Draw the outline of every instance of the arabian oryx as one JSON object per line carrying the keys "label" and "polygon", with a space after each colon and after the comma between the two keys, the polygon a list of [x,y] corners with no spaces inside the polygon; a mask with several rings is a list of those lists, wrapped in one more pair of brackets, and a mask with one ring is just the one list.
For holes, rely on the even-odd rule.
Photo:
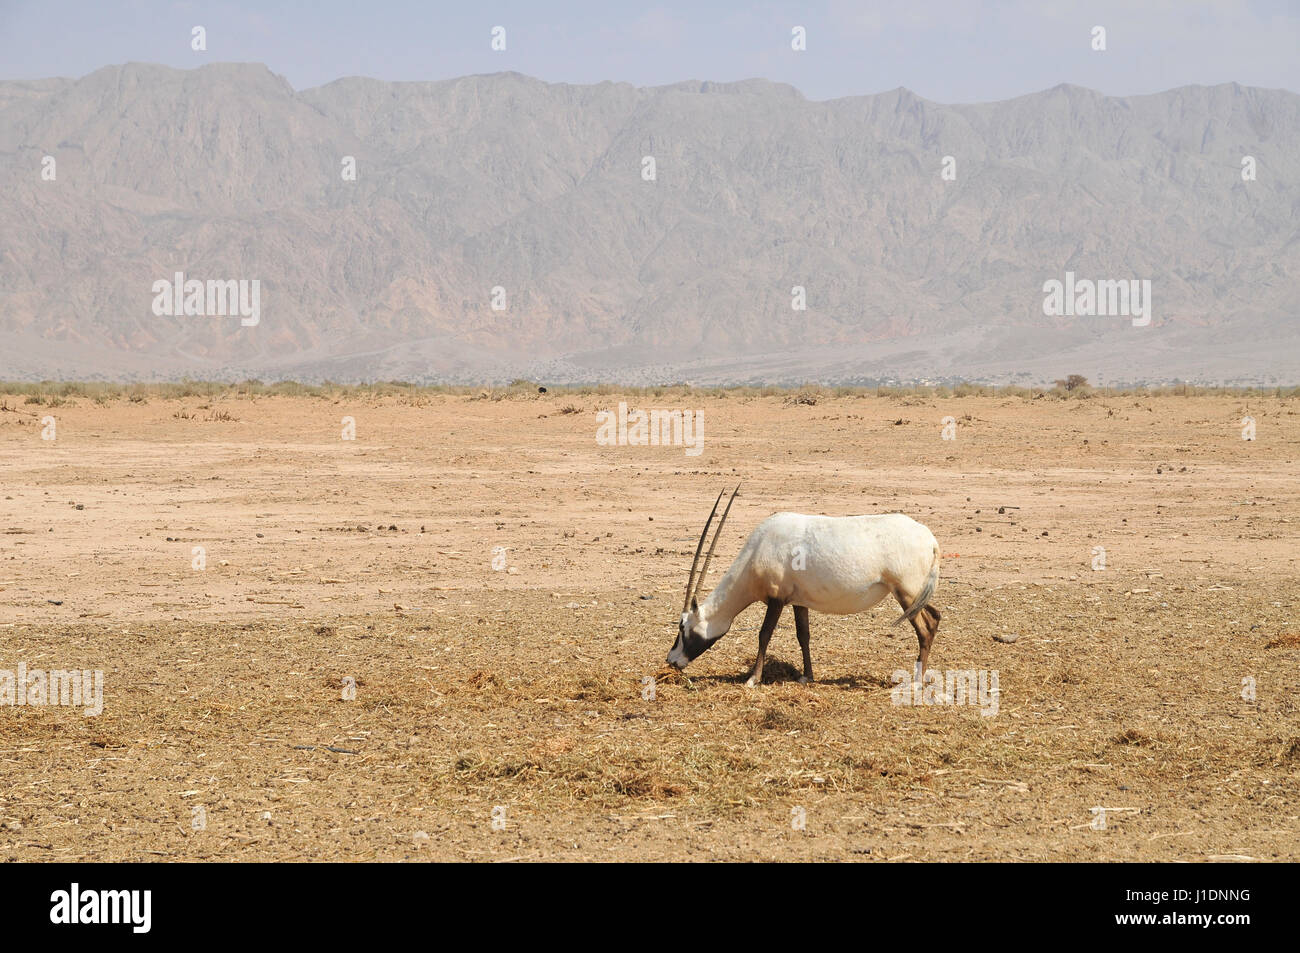
{"label": "arabian oryx", "polygon": [[833,517],[783,512],[770,516],[751,533],[738,556],[707,598],[697,604],[698,588],[702,588],[719,536],[738,491],[738,486],[722,515],[697,582],[695,572],[707,533],[721,500],[721,492],[701,534],[691,569],[677,637],[666,661],[680,671],[729,631],[735,617],[753,602],[765,601],[766,613],[759,634],[758,653],[746,686],[761,684],[768,643],[785,605],[792,604],[805,672],[799,682],[813,681],[808,610],[841,615],[867,611],[892,593],[905,612],[894,622],[910,621],[917,635],[920,647],[913,678],[921,682],[941,615],[930,603],[938,580],[940,549],[928,528],[903,514]]}

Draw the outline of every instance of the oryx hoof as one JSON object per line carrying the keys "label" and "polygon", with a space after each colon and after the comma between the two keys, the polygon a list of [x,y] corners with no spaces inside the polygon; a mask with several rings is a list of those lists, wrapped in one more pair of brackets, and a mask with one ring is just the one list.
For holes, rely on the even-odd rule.
{"label": "oryx hoof", "polygon": [[814,680],[810,677],[805,675],[798,678],[798,683],[803,684],[811,684]]}
{"label": "oryx hoof", "polygon": [[753,688],[757,683],[755,677],[751,675],[748,680],[744,683],[746,688]]}

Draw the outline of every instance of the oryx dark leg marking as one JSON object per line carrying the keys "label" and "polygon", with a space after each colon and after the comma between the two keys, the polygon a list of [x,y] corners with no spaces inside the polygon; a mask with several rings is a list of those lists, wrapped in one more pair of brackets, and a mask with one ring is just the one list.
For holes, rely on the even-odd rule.
{"label": "oryx dark leg marking", "polygon": [[810,682],[814,681],[810,649],[810,633],[808,607],[796,605],[793,609],[797,637],[802,651],[803,661],[803,675],[802,682]]}
{"label": "oryx dark leg marking", "polygon": [[784,605],[779,599],[769,599],[766,604],[767,610],[760,631],[758,653],[748,680],[747,685],[761,684],[766,652],[771,636],[776,627]]}
{"label": "oryx dark leg marking", "polygon": [[923,611],[922,615],[926,617],[928,622],[929,640],[931,644],[937,634],[937,630],[939,626],[941,615],[938,609],[931,605],[927,605]]}
{"label": "oryx dark leg marking", "polygon": [[[914,681],[921,681],[927,668],[930,651],[938,624],[938,610],[927,605],[914,616],[909,621],[917,635],[919,648],[918,657],[914,670]],[[901,590],[895,590],[894,595],[905,613],[910,610],[911,604]]]}
{"label": "oryx dark leg marking", "polygon": [[919,651],[917,663],[918,667],[917,672],[918,678],[923,677],[928,664],[928,660],[934,634],[923,612],[916,617],[912,619],[911,623],[918,637]]}
{"label": "oryx dark leg marking", "polygon": [[916,669],[914,673],[916,680],[921,680],[928,666],[928,661],[931,649],[938,627],[940,616],[939,611],[934,607],[927,605],[914,617],[910,621],[918,639],[919,650]]}

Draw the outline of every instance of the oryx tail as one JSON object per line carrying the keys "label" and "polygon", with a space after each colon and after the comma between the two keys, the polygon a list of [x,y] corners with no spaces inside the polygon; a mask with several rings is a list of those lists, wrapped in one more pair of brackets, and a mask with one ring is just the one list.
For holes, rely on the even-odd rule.
{"label": "oryx tail", "polygon": [[922,588],[910,608],[896,619],[892,624],[897,624],[914,619],[926,606],[934,594],[939,575],[939,551],[936,546],[930,571]]}

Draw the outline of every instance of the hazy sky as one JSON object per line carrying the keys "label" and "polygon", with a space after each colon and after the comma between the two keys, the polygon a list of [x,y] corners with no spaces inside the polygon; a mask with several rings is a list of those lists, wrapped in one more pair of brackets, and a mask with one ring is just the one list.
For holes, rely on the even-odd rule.
{"label": "hazy sky", "polygon": [[[300,89],[354,74],[389,80],[431,80],[511,69],[549,81],[585,83],[613,80],[652,86],[691,79],[725,81],[759,76],[792,84],[813,100],[871,93],[903,86],[939,103],[999,100],[1067,82],[1118,95],[1154,92],[1182,85],[1234,82],[1300,91],[1300,0],[1009,0],[1005,2],[903,0],[752,3],[688,2],[504,2],[469,0],[454,3],[369,0],[162,2],[155,0],[0,0],[0,79],[84,75],[103,66],[134,60],[186,68],[219,61],[263,62]],[[207,52],[191,50],[191,28],[206,27]],[[807,51],[791,50],[791,29],[806,27]],[[491,29],[505,26],[507,50],[490,49]],[[1091,50],[1091,30],[1106,27],[1107,51]]]}

